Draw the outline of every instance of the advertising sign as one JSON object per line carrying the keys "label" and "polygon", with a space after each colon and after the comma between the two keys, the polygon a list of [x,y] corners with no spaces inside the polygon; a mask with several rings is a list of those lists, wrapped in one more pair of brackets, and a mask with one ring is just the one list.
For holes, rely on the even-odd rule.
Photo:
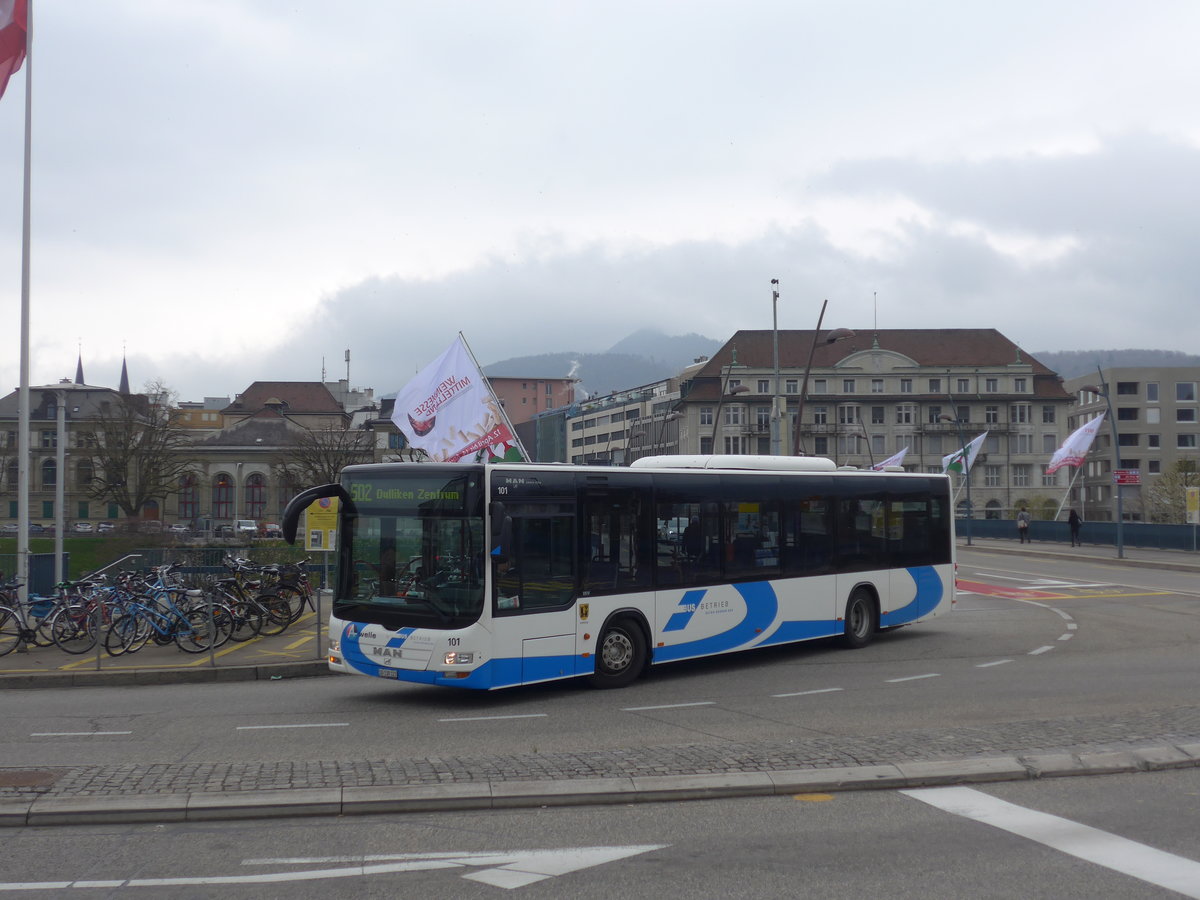
{"label": "advertising sign", "polygon": [[1119,485],[1140,485],[1140,470],[1136,469],[1115,469],[1113,472],[1113,483]]}
{"label": "advertising sign", "polygon": [[1186,521],[1190,524],[1200,524],[1200,487],[1186,487]]}
{"label": "advertising sign", "polygon": [[330,552],[336,548],[338,498],[319,498],[307,507],[305,517],[305,546],[308,551]]}

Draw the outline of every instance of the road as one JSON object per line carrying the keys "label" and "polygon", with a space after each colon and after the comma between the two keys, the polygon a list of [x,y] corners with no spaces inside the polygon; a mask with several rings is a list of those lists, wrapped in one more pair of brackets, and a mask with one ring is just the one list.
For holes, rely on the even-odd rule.
{"label": "road", "polygon": [[1200,770],[947,788],[660,804],[265,821],[8,830],[0,878],[0,894],[183,898],[287,896],[291,898],[406,896],[603,898],[790,897],[858,898],[870,896],[945,898],[975,897],[1144,898],[1200,896],[1200,860],[1194,837],[1200,830]]}

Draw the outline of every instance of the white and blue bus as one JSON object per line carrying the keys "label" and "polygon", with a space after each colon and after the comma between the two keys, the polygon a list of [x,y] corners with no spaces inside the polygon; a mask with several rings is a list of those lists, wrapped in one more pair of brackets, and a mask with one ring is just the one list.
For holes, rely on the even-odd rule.
{"label": "white and blue bus", "polygon": [[584,676],[598,687],[624,687],[653,664],[830,637],[853,649],[867,645],[876,633],[945,613],[954,603],[954,529],[949,481],[944,475],[842,470],[828,459],[721,455],[645,458],[626,468],[530,464],[377,464],[346,467],[339,483],[309,489],[289,503],[283,522],[284,537],[294,542],[300,512],[318,497],[339,497],[337,562],[329,636],[330,669],[416,683],[490,689]]}

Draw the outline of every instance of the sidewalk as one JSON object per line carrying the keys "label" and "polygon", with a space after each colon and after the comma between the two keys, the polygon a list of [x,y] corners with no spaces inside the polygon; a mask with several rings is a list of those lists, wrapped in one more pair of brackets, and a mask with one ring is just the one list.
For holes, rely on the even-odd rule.
{"label": "sidewalk", "polygon": [[[913,731],[859,737],[626,748],[620,750],[493,756],[55,767],[18,769],[0,767],[0,826],[192,821],[260,817],[363,814],[642,802],[990,782],[1079,775],[1139,772],[1200,766],[1200,705],[1118,717],[1097,716],[1001,723],[994,726]],[[1200,572],[1200,560],[1180,552],[1126,548],[1126,559],[1116,559],[1114,548],[1019,544],[1016,540],[975,539],[971,550],[986,553],[1074,559]],[[323,662],[225,668],[115,672],[75,673],[79,684],[189,681],[211,678],[286,677],[328,673]],[[27,677],[32,682],[9,687],[31,687],[57,675]]]}

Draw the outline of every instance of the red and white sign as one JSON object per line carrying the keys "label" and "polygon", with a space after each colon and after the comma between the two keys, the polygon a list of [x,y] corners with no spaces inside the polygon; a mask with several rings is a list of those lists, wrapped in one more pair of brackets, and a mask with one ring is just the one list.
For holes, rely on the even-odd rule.
{"label": "red and white sign", "polygon": [[1117,469],[1113,471],[1113,483],[1119,485],[1140,485],[1140,470],[1136,469]]}

